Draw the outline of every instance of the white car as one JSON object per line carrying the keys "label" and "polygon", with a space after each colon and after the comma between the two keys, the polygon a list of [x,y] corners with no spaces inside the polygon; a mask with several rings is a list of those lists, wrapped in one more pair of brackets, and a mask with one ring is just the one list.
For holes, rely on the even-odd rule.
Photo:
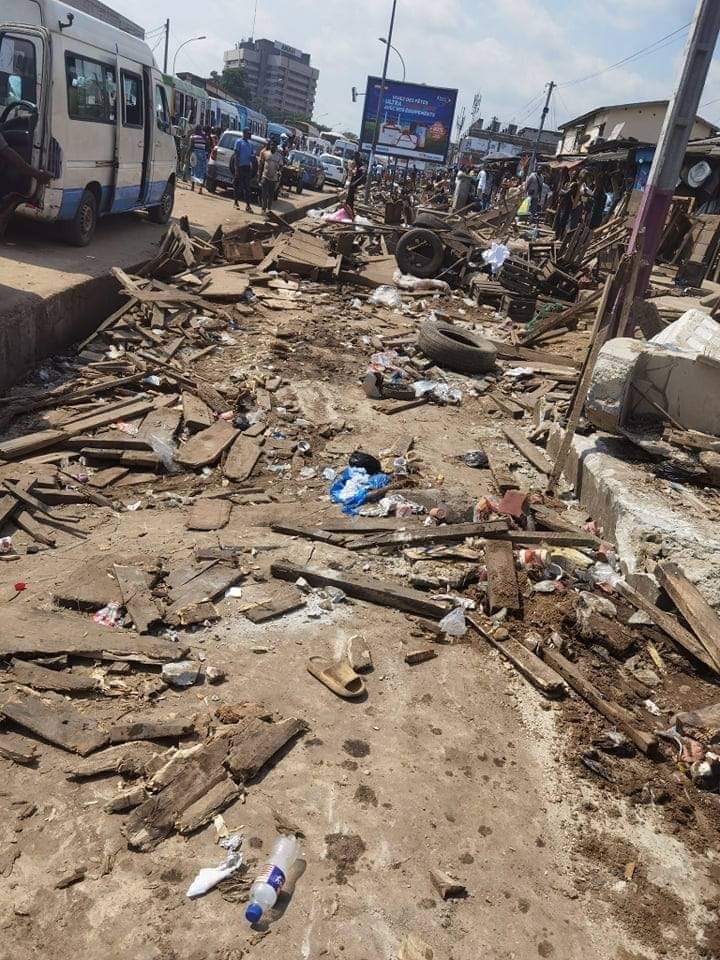
{"label": "white car", "polygon": [[347,178],[347,172],[344,160],[340,157],[330,154],[322,154],[319,158],[325,172],[325,179],[330,183],[340,186],[344,186]]}

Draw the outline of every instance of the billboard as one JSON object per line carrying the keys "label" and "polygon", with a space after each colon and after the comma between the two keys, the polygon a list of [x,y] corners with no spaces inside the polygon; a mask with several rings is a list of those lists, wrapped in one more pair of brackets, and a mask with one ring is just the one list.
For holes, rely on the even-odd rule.
{"label": "billboard", "polygon": [[[442,163],[446,161],[450,142],[458,90],[387,80],[380,115],[380,125],[376,150],[378,154]],[[381,78],[369,76],[367,86],[361,132],[361,150],[371,151],[380,97]]]}

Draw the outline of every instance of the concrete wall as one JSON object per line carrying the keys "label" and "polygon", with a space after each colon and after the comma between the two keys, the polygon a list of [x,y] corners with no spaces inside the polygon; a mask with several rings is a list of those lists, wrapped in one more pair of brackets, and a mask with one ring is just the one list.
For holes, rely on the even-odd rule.
{"label": "concrete wall", "polygon": [[[576,139],[580,139],[588,133],[594,141],[600,135],[609,140],[613,131],[618,124],[623,124],[618,138],[634,138],[641,142],[656,144],[659,139],[667,108],[663,103],[651,106],[621,107],[599,111],[579,124],[565,130],[560,150],[561,153],[585,153],[589,144],[576,145]],[[691,139],[699,139],[711,136],[713,129],[710,124],[696,119],[691,135]],[[604,123],[604,130],[599,134]]]}

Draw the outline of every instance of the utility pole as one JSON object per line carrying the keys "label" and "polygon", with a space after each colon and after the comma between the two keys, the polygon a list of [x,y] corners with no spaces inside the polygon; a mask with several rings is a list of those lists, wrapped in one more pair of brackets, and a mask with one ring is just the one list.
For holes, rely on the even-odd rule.
{"label": "utility pole", "polygon": [[164,56],[164,66],[163,71],[167,76],[168,66],[169,47],[170,25],[170,19],[168,18],[165,24],[165,33]]}
{"label": "utility pole", "polygon": [[388,66],[389,56],[392,42],[397,0],[393,0],[391,16],[387,40],[385,47],[385,55],[375,124],[372,144],[369,161],[364,194],[365,203],[369,202],[372,172],[379,136],[380,121],[383,105]]}
{"label": "utility pole", "polygon": [[553,80],[548,83],[548,91],[535,143],[533,149],[528,169],[528,173],[532,173],[535,169],[537,155],[539,151],[540,140],[544,127],[546,118],[549,111],[550,102],[553,91],[556,85]]}
{"label": "utility pole", "polygon": [[[680,174],[720,28],[720,4],[715,0],[699,0],[689,34],[677,87],[670,101],[644,194],[636,217],[627,252],[633,253],[641,233],[644,229],[643,262],[633,290],[627,290],[625,296],[637,299],[644,297],[658,250],[667,215]],[[632,336],[632,329],[628,329],[625,336]]]}

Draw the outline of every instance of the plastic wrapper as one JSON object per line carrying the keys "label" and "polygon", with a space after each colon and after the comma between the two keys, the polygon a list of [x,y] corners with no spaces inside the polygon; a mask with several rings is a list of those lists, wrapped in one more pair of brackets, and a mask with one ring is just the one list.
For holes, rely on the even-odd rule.
{"label": "plastic wrapper", "polygon": [[394,309],[402,308],[402,299],[398,290],[394,287],[387,285],[381,285],[375,289],[373,293],[369,299],[369,303],[376,306],[384,306]]}
{"label": "plastic wrapper", "polygon": [[493,241],[489,250],[484,251],[482,255],[483,261],[491,267],[493,275],[498,273],[511,253],[507,246]]}
{"label": "plastic wrapper", "polygon": [[389,478],[385,473],[380,473],[370,476],[367,471],[361,468],[347,467],[330,486],[330,497],[333,502],[341,504],[343,512],[348,515],[356,514],[360,506],[365,503],[368,495],[371,491],[381,489],[389,484]]}
{"label": "plastic wrapper", "polygon": [[456,637],[464,637],[467,631],[464,608],[457,607],[439,622],[439,626],[442,631],[449,636]]}

